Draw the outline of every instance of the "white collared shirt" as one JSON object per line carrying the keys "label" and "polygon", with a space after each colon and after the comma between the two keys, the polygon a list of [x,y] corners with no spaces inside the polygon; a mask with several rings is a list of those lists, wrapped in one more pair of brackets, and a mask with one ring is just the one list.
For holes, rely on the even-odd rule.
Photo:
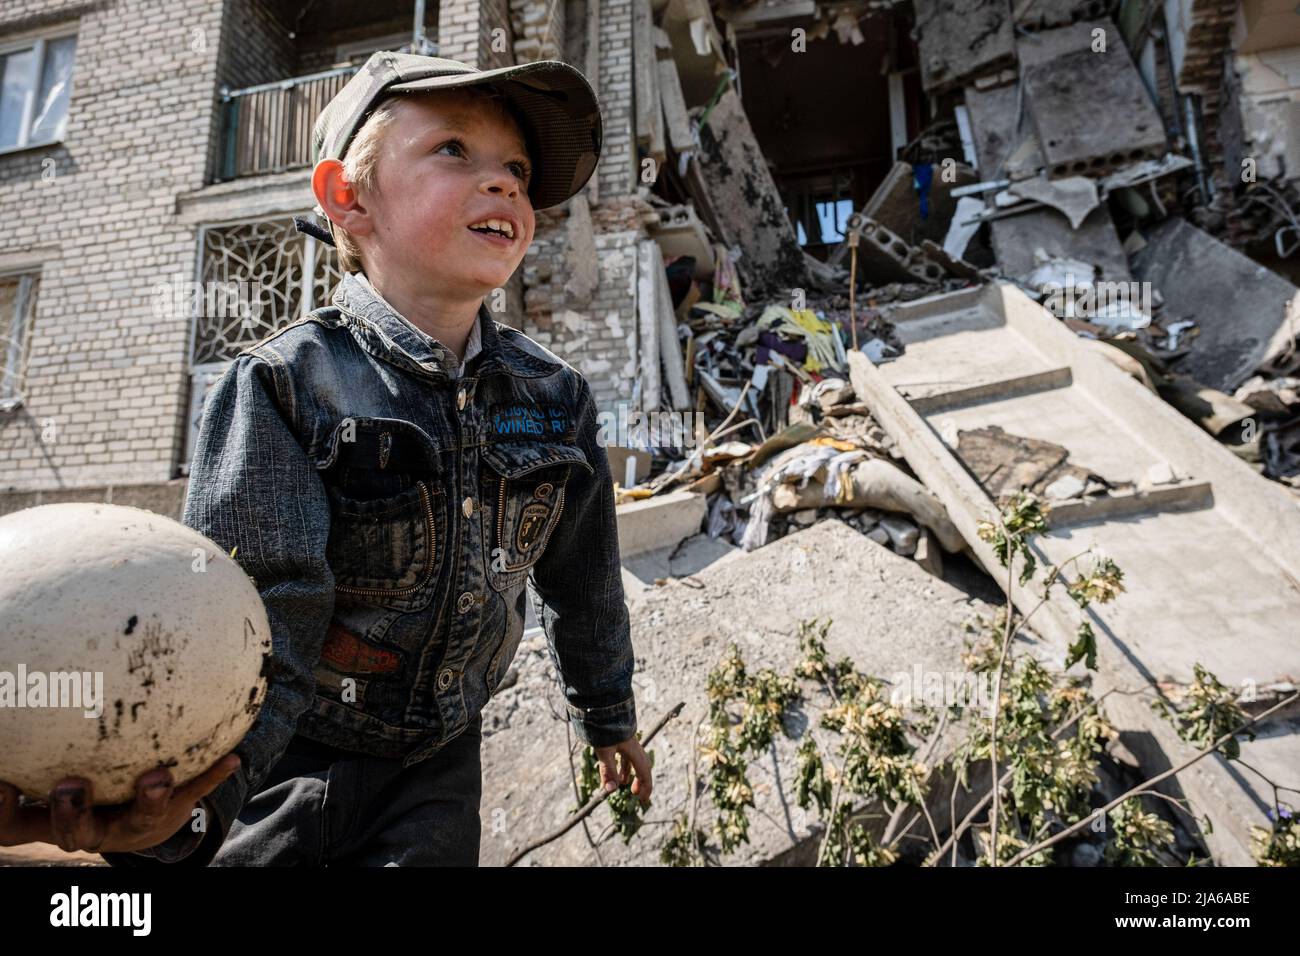
{"label": "white collared shirt", "polygon": [[[463,376],[465,367],[468,362],[481,352],[481,343],[480,318],[477,314],[469,338],[466,344],[465,353],[456,370],[455,377],[459,378]],[[372,285],[365,274],[358,271],[355,276],[368,287],[372,293],[419,335],[431,342],[438,342],[415,326],[387,301]]]}

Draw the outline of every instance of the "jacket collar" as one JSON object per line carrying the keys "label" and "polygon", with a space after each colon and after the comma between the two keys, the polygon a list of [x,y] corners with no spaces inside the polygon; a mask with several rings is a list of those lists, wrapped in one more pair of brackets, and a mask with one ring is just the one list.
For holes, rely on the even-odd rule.
{"label": "jacket collar", "polygon": [[[348,323],[362,346],[371,353],[413,371],[429,373],[450,381],[455,380],[460,363],[454,352],[436,340],[422,334],[403,317],[394,311],[357,273],[344,273],[332,296],[332,304],[352,320]],[[481,305],[478,314],[481,352],[466,364],[465,374],[487,375],[501,371],[524,377],[541,377],[550,374],[562,366],[530,353],[509,339],[517,334],[493,320],[485,304]]]}

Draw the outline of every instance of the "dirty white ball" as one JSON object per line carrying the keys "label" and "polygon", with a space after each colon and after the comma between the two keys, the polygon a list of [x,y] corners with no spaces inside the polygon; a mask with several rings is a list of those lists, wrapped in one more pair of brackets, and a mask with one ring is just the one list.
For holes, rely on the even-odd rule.
{"label": "dirty white ball", "polygon": [[270,659],[270,630],[261,596],[246,572],[213,541],[181,523],[146,510],[105,504],[63,503],[25,509],[0,518],[0,779],[42,800],[65,775],[91,779],[96,804],[122,803],[134,798],[136,778],[157,766],[170,767],[176,784],[185,783],[229,753],[251,727],[266,693],[264,659]]}

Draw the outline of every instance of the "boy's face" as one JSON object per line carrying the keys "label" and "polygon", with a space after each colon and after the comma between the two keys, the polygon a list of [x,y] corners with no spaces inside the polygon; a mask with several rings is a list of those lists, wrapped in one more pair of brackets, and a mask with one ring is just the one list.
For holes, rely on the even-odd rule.
{"label": "boy's face", "polygon": [[[521,132],[511,117],[490,101],[457,91],[428,95],[400,96],[393,121],[382,134],[376,167],[377,192],[357,198],[372,216],[373,232],[360,240],[365,260],[389,273],[423,277],[420,283],[452,297],[477,298],[504,284],[520,263],[534,235],[535,216],[527,190],[530,161]],[[513,238],[472,230],[469,226],[495,219],[510,223]]]}

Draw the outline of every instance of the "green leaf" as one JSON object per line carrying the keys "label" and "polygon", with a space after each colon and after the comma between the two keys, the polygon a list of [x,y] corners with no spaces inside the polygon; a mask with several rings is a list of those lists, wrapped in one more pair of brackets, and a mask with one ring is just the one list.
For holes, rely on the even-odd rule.
{"label": "green leaf", "polygon": [[1076,642],[1070,645],[1064,667],[1067,669],[1080,660],[1086,658],[1085,667],[1090,670],[1096,670],[1096,653],[1097,649],[1095,635],[1089,623],[1085,621],[1079,625]]}

